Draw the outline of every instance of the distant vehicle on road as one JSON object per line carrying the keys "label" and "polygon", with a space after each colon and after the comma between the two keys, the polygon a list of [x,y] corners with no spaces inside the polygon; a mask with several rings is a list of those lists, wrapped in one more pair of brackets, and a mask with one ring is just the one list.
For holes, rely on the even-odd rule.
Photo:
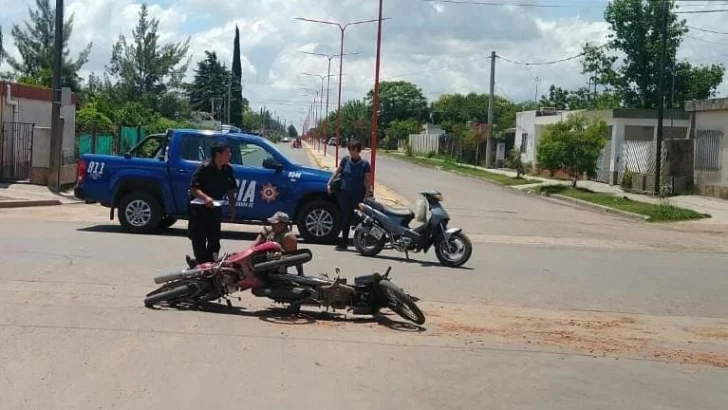
{"label": "distant vehicle on road", "polygon": [[284,143],[288,143],[292,140],[288,137],[283,137],[282,142]]}
{"label": "distant vehicle on road", "polygon": [[332,146],[336,146],[337,145],[336,143],[336,139],[337,138],[333,137],[328,140],[328,145]]}
{"label": "distant vehicle on road", "polygon": [[285,157],[271,141],[248,134],[180,129],[148,136],[122,157],[90,154],[83,154],[78,163],[75,196],[89,203],[98,203],[110,209],[110,219],[114,219],[114,210],[118,209],[119,222],[128,232],[147,233],[172,226],[178,219],[188,219],[188,199],[191,176],[209,154],[211,146],[218,141],[227,142],[232,148],[232,165],[238,185],[235,204],[236,210],[235,223],[260,224],[276,212],[283,211],[292,216],[302,237],[307,241],[333,243],[340,229],[340,219],[336,199],[327,193],[327,183],[331,176],[330,172],[300,165]]}

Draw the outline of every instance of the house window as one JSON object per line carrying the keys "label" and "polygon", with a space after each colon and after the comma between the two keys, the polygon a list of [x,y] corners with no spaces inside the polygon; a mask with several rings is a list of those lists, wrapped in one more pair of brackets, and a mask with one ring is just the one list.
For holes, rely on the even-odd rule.
{"label": "house window", "polygon": [[703,171],[715,171],[720,170],[720,163],[719,159],[720,149],[720,145],[723,134],[720,130],[697,130],[696,134],[695,153],[695,169]]}
{"label": "house window", "polygon": [[522,133],[522,140],[520,148],[521,153],[525,153],[527,151],[528,141],[528,133]]}

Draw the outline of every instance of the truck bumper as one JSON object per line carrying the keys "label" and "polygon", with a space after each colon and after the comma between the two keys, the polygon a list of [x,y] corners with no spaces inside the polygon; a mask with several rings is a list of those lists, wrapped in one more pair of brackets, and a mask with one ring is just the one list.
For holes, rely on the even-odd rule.
{"label": "truck bumper", "polygon": [[85,191],[82,187],[76,186],[74,189],[74,196],[79,199],[84,201],[84,202],[88,204],[97,202],[95,201],[88,200]]}

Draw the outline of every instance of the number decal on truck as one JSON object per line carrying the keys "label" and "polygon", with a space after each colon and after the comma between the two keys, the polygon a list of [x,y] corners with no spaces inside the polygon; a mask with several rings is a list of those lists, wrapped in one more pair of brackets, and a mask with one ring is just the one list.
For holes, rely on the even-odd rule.
{"label": "number decal on truck", "polygon": [[300,179],[301,177],[301,172],[295,172],[291,171],[293,172],[289,172],[288,176],[291,180]]}
{"label": "number decal on truck", "polygon": [[105,166],[105,162],[100,162],[92,161],[88,163],[87,173],[90,177],[90,178],[95,180],[100,178],[103,174]]}

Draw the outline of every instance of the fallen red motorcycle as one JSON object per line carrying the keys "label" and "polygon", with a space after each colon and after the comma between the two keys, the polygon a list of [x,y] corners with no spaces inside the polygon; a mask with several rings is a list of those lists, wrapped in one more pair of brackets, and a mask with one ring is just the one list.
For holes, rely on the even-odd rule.
{"label": "fallen red motorcycle", "polygon": [[327,277],[302,276],[286,273],[287,268],[308,262],[312,259],[312,252],[306,248],[291,252],[284,252],[279,244],[274,242],[266,242],[236,253],[225,255],[217,262],[201,264],[193,268],[155,277],[154,282],[163,286],[146,295],[144,305],[149,307],[162,303],[172,306],[181,305],[199,306],[204,303],[224,299],[228,306],[232,306],[229,294],[250,289],[254,296],[268,298],[276,302],[290,305],[291,311],[298,311],[303,304],[337,310],[347,309],[356,315],[374,315],[384,308],[388,308],[402,317],[419,325],[425,323],[425,317],[411,296],[391,281],[389,275],[390,267],[384,275],[377,273],[355,277],[353,284],[348,284],[346,278],[341,278],[337,267],[337,277],[332,280]]}

